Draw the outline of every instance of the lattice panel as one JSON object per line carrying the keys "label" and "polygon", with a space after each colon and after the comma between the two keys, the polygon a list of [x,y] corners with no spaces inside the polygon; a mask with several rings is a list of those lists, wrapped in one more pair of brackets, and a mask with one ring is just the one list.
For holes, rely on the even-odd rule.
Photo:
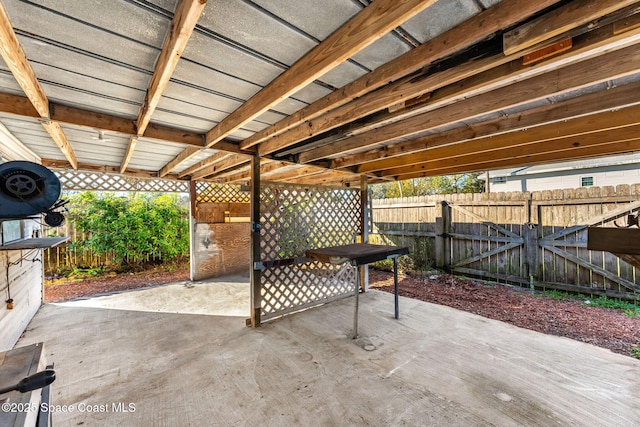
{"label": "lattice panel", "polygon": [[189,189],[188,182],[166,179],[144,178],[126,176],[111,174],[94,172],[70,170],[55,170],[63,189],[68,190],[119,191],[165,192],[189,193]]}
{"label": "lattice panel", "polygon": [[261,275],[262,287],[262,306],[261,319],[265,320],[299,310],[324,303],[347,296],[353,295],[356,277],[356,268],[348,264],[338,266],[315,262],[305,264],[271,268],[264,270]]}
{"label": "lattice panel", "polygon": [[[261,258],[262,262],[303,257],[307,249],[354,243],[356,237],[360,230],[360,190],[354,189],[334,188],[273,183],[264,183],[261,187],[260,207],[261,239]],[[354,290],[356,269],[349,265],[338,266],[316,262],[310,262],[263,269],[261,276],[261,318],[265,320],[353,294]]]}
{"label": "lattice panel", "polygon": [[206,182],[197,182],[196,185],[197,203],[207,203],[211,202],[220,203],[251,203],[251,195],[249,190],[242,186],[238,185],[221,184]]}
{"label": "lattice panel", "polygon": [[261,217],[261,261],[269,261],[303,256],[307,249],[349,244],[353,243],[360,229],[360,192],[356,189],[333,188],[272,183],[264,183],[261,189],[260,207]]}

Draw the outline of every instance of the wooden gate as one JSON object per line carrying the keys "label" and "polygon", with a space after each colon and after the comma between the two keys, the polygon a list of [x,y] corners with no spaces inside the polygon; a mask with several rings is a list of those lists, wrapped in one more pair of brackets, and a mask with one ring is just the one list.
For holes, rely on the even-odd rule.
{"label": "wooden gate", "polygon": [[[630,293],[640,292],[640,287],[637,283],[636,271],[635,267],[624,260],[624,256],[618,256],[608,252],[587,250],[588,226],[615,227],[614,221],[640,210],[640,202],[633,202],[620,206],[611,206],[611,210],[586,220],[581,220],[579,224],[555,229],[551,224],[545,224],[545,218],[542,214],[543,204],[538,208],[540,225],[538,235],[540,264],[536,275],[539,282],[543,285],[555,288],[588,293],[600,293],[615,296],[625,296]],[[601,205],[599,209],[608,209]]]}
{"label": "wooden gate", "polygon": [[539,192],[439,195],[373,202],[373,221],[371,233],[377,241],[399,243],[409,238],[421,242],[430,249],[422,263],[463,275],[545,289],[552,289],[636,299],[640,298],[640,257],[587,249],[588,227],[616,227],[613,221],[625,222],[625,216],[640,213],[640,185],[621,185],[617,187],[597,187]]}
{"label": "wooden gate", "polygon": [[451,203],[443,202],[442,229],[439,238],[443,240],[444,252],[450,254],[450,263],[445,259],[444,264],[449,266],[453,273],[485,277],[519,283],[527,283],[530,267],[529,263],[531,247],[526,246],[529,228],[527,220],[528,208],[527,203],[515,202],[502,202],[489,206],[485,203]]}

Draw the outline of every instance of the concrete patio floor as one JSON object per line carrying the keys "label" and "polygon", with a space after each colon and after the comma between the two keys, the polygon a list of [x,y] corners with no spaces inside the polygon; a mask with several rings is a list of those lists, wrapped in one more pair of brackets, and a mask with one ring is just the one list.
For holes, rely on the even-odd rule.
{"label": "concrete patio floor", "polygon": [[[264,324],[258,329],[245,328],[242,313],[248,312],[248,284],[212,284],[215,293],[204,285],[163,287],[62,304],[45,304],[30,324],[18,346],[44,341],[49,363],[54,361],[58,378],[53,385],[52,404],[61,406],[52,418],[55,426],[226,426],[249,425],[284,426],[403,426],[634,426],[640,423],[640,361],[580,342],[529,331],[447,307],[401,298],[401,319],[393,319],[393,295],[374,290],[360,296],[359,339],[350,339],[354,298],[348,298]],[[205,305],[217,314],[216,301],[237,302],[240,312],[231,309],[224,315],[174,313]],[[173,296],[154,294],[162,289]],[[138,311],[146,300],[146,311]]]}

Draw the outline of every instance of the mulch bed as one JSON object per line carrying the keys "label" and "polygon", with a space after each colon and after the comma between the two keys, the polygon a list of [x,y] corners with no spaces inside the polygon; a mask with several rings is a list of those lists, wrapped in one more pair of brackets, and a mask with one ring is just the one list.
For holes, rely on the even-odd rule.
{"label": "mulch bed", "polygon": [[[519,290],[503,285],[489,285],[444,274],[421,278],[403,277],[399,282],[399,295],[451,307],[512,324],[516,326],[544,333],[573,339],[609,349],[614,352],[631,356],[633,347],[640,346],[640,318],[632,318],[625,316],[621,310],[587,306],[584,300],[575,299],[557,300],[539,293],[533,294],[527,290]],[[372,269],[369,276],[371,287],[393,293],[393,274]]]}
{"label": "mulch bed", "polygon": [[[501,285],[489,285],[444,274],[425,277],[402,277],[399,283],[400,295],[447,306],[543,333],[566,337],[609,349],[614,352],[630,356],[634,347],[640,346],[640,318],[628,318],[619,310],[587,306],[582,300],[570,299],[559,301],[542,294],[531,294],[528,290],[524,291]],[[100,277],[75,281],[57,281],[45,284],[45,302],[57,302],[115,292],[189,280],[189,268],[187,263],[168,271],[160,267],[134,273],[112,274],[107,277]],[[393,293],[393,278],[391,273],[370,269],[370,287]]]}

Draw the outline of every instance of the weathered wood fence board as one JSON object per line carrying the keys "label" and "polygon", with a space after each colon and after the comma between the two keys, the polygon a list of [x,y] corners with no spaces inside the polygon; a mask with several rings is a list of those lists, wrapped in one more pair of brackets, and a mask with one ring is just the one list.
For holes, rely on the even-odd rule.
{"label": "weathered wood fence board", "polygon": [[640,296],[640,279],[634,266],[612,253],[587,250],[587,228],[591,226],[614,227],[614,221],[640,210],[640,185],[623,185],[616,187],[597,187],[537,192],[437,195],[412,198],[374,200],[372,204],[372,220],[371,241],[408,245],[419,266],[435,266],[455,273],[525,285],[634,298]]}

